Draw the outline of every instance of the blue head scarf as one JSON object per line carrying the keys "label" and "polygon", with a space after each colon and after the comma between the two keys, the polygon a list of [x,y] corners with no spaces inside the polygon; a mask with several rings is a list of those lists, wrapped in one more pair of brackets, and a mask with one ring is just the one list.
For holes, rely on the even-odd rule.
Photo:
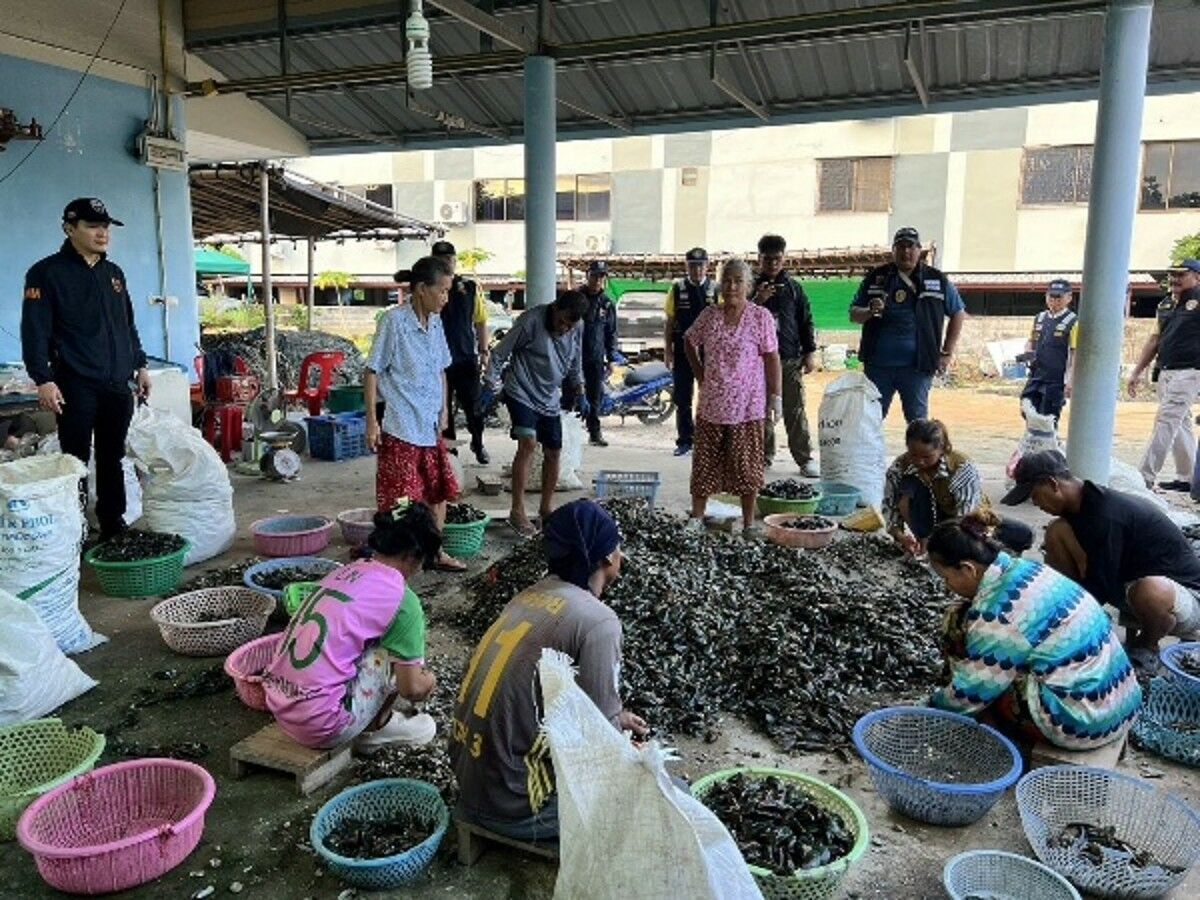
{"label": "blue head scarf", "polygon": [[550,572],[567,582],[586,590],[591,576],[606,558],[618,547],[620,540],[618,528],[609,513],[593,501],[581,499],[566,504],[555,511],[544,523],[543,534]]}

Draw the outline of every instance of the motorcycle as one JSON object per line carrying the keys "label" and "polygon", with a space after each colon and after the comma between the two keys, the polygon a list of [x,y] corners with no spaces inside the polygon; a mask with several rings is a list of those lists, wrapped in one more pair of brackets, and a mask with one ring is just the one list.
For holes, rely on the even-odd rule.
{"label": "motorcycle", "polygon": [[628,365],[625,357],[618,353],[614,361],[613,373],[606,382],[599,411],[601,417],[617,415],[623,419],[631,414],[644,424],[660,424],[668,420],[674,412],[672,373],[661,360]]}

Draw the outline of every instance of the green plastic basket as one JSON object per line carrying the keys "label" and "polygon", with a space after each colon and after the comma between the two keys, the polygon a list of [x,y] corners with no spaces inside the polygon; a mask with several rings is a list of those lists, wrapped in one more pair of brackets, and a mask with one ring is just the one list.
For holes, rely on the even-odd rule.
{"label": "green plastic basket", "polygon": [[760,494],[757,499],[757,509],[760,516],[775,514],[807,515],[815,513],[821,501],[822,497],[819,492],[810,500],[789,500],[767,497]]}
{"label": "green plastic basket", "polygon": [[102,545],[91,548],[83,558],[95,571],[103,591],[108,597],[125,598],[136,598],[162,596],[174,590],[181,580],[186,556],[190,549],[190,543],[185,541],[184,546],[171,554],[130,562],[108,562],[95,559],[95,555]]}
{"label": "green plastic basket", "polygon": [[17,821],[27,806],[44,793],[74,777],[91,770],[105,747],[105,736],[85,727],[69,731],[58,718],[45,718],[10,726],[0,729],[0,842],[14,839]]}
{"label": "green plastic basket", "polygon": [[747,767],[722,770],[703,777],[691,786],[692,795],[701,801],[714,784],[728,780],[739,773],[751,778],[775,777],[795,784],[817,805],[840,816],[849,826],[855,837],[855,843],[847,855],[824,866],[797,872],[789,876],[779,876],[766,869],[751,865],[747,866],[766,900],[825,900],[833,895],[847,871],[866,851],[869,841],[869,831],[866,818],[857,805],[843,793],[816,778],[790,771],[768,768]]}
{"label": "green plastic basket", "polygon": [[486,516],[479,521],[465,524],[444,524],[442,530],[442,549],[449,555],[458,559],[468,559],[476,556],[481,552],[484,542],[485,531],[491,519]]}
{"label": "green plastic basket", "polygon": [[357,412],[365,409],[364,387],[360,385],[344,385],[331,388],[327,400],[326,405],[330,413]]}
{"label": "green plastic basket", "polygon": [[319,582],[296,582],[285,586],[283,593],[283,605],[289,619],[291,618],[304,602],[319,586]]}

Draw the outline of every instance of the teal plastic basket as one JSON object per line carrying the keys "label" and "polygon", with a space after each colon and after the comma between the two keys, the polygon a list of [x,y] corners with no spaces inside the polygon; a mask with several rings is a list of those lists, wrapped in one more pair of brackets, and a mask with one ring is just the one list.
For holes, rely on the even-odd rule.
{"label": "teal plastic basket", "polygon": [[490,522],[490,517],[485,517],[477,521],[463,524],[444,523],[442,530],[442,549],[449,555],[457,559],[468,559],[477,556],[483,548],[486,528]]}
{"label": "teal plastic basket", "polygon": [[1168,678],[1156,678],[1151,681],[1148,698],[1133,728],[1134,735],[1142,745],[1156,754],[1191,766],[1200,767],[1200,692],[1192,691],[1179,682]]}

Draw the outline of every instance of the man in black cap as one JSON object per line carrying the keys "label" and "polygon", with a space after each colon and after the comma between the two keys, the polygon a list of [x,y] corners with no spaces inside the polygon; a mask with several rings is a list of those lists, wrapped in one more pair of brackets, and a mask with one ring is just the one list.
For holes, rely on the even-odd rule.
{"label": "man in black cap", "polygon": [[1029,378],[1021,396],[1022,400],[1029,399],[1039,414],[1052,415],[1057,423],[1066,398],[1066,377],[1070,368],[1072,352],[1072,336],[1078,318],[1070,308],[1072,293],[1071,283],[1064,279],[1054,279],[1049,283],[1045,296],[1046,309],[1036,315],[1030,339],[1026,343],[1025,356],[1029,361]]}
{"label": "man in black cap", "polygon": [[1144,372],[1156,360],[1160,371],[1158,382],[1159,403],[1152,434],[1141,463],[1140,471],[1148,487],[1153,487],[1169,452],[1175,458],[1176,478],[1161,485],[1172,490],[1189,491],[1196,461],[1197,447],[1191,410],[1200,393],[1200,259],[1185,259],[1169,273],[1170,292],[1157,309],[1158,329],[1145,343],[1138,361],[1128,380],[1129,396],[1134,397]]}
{"label": "man in black cap", "polygon": [[[814,459],[811,437],[806,415],[803,376],[816,370],[816,338],[810,303],[802,287],[784,268],[786,242],[782,236],[767,233],[758,242],[759,273],[751,289],[752,300],[767,308],[775,318],[782,372],[782,416],[788,438],[791,456],[805,477],[819,478],[819,469]],[[776,450],[775,423],[771,415],[764,415],[764,461],[767,468],[771,466]]]}
{"label": "man in black cap", "polygon": [[590,444],[603,447],[608,445],[602,434],[600,416],[604,387],[617,351],[617,326],[616,305],[605,291],[607,276],[607,263],[602,260],[594,260],[588,265],[586,282],[582,292],[587,301],[587,309],[584,316],[582,358],[588,407],[587,422]]}
{"label": "man in black cap", "polygon": [[865,372],[881,394],[882,414],[886,418],[894,395],[899,392],[906,421],[929,418],[928,399],[934,373],[944,373],[951,363],[966,315],[965,306],[956,288],[941,271],[922,262],[920,236],[914,227],[902,227],[894,234],[893,261],[868,272],[850,306],[850,320],[863,326],[858,354],[865,367]]}
{"label": "man in black cap", "polygon": [[488,363],[488,337],[487,312],[482,293],[474,280],[465,279],[456,273],[457,257],[454,245],[447,241],[436,241],[431,248],[431,255],[444,261],[453,275],[447,302],[440,315],[452,361],[446,372],[448,392],[448,424],[442,435],[450,441],[456,438],[453,407],[456,399],[463,410],[471,437],[471,449],[480,465],[487,465],[491,458],[483,444],[484,418],[480,403],[481,375]]}
{"label": "man in black cap", "polygon": [[715,282],[708,276],[708,257],[705,248],[695,247],[685,253],[687,277],[674,282],[668,291],[665,303],[664,360],[673,375],[673,399],[676,409],[677,440],[674,456],[682,456],[691,452],[694,438],[693,402],[695,378],[684,348],[684,335],[705,308],[716,301],[717,290]]}
{"label": "man in black cap", "polygon": [[95,440],[97,511],[102,541],[123,530],[126,503],[122,467],[126,436],[134,405],[130,379],[136,379],[136,392],[143,400],[149,397],[151,383],[123,270],[107,258],[111,226],[124,224],[110,216],[103,202],[96,198],[78,198],[67,205],[63,214],[64,243],[58,252],[37,262],[26,274],[21,327],[23,358],[28,374],[37,385],[40,406],[57,414],[60,448],[88,464]]}
{"label": "man in black cap", "polygon": [[1043,549],[1046,564],[1084,586],[1098,601],[1111,604],[1134,619],[1127,629],[1126,644],[1134,664],[1151,671],[1157,667],[1157,643],[1168,634],[1190,641],[1200,638],[1200,560],[1178,527],[1159,508],[1147,500],[1074,478],[1061,452],[1041,451],[1022,457],[1014,470],[1015,487],[1003,497],[1004,504],[1017,505],[1030,498],[1039,509],[1057,518],[1048,525]]}

